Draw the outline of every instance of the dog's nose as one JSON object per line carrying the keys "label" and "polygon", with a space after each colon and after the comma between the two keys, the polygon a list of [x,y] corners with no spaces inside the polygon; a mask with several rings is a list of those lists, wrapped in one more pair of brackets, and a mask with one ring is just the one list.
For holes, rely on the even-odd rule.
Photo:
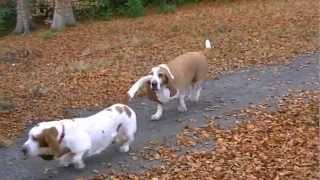
{"label": "dog's nose", "polygon": [[26,155],[28,151],[26,147],[23,147],[21,150],[21,152],[24,154],[22,155]]}
{"label": "dog's nose", "polygon": [[151,84],[152,88],[156,88],[157,86],[157,82],[155,81],[154,80]]}

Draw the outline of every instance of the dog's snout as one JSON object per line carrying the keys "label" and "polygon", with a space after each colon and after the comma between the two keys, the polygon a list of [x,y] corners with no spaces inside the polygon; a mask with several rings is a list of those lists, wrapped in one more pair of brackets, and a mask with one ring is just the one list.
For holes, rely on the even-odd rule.
{"label": "dog's snout", "polygon": [[157,83],[158,82],[154,81],[152,83],[151,81],[151,85],[153,88],[157,87]]}
{"label": "dog's snout", "polygon": [[28,151],[26,147],[22,147],[21,152],[22,152],[24,156],[25,155],[29,152]]}

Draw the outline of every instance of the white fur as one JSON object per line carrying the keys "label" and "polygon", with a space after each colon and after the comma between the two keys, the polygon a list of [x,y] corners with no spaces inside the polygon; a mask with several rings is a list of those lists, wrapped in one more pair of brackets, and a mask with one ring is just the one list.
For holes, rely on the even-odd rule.
{"label": "white fur", "polygon": [[62,124],[65,129],[65,135],[60,145],[61,149],[65,147],[69,148],[74,155],[67,154],[59,158],[61,164],[64,165],[74,164],[76,168],[84,168],[83,156],[91,156],[95,154],[99,154],[117,138],[118,134],[117,127],[121,124],[121,129],[126,135],[128,139],[125,143],[120,146],[120,151],[125,152],[129,151],[129,146],[133,141],[137,127],[136,122],[136,114],[131,108],[127,106],[131,112],[130,118],[125,112],[120,113],[114,108],[118,106],[122,107],[127,105],[119,104],[115,104],[91,116],[85,118],[67,119],[59,121],[43,122],[32,128],[29,132],[28,140],[24,143],[23,147],[29,150],[27,156],[36,156],[41,155],[41,147],[40,149],[38,143],[31,138],[40,134],[45,129],[55,127],[58,131],[60,138],[62,131]]}
{"label": "white fur", "polygon": [[159,78],[160,70],[161,70],[159,66],[155,67],[153,67],[151,71],[152,72],[152,76],[151,74],[152,78],[150,80],[151,84],[152,82],[156,82],[157,84],[157,90],[160,90],[161,88],[162,81],[160,77]]}
{"label": "white fur", "polygon": [[157,67],[161,67],[167,70],[172,79],[174,79],[174,77],[171,71],[167,65],[165,64],[161,64]]}
{"label": "white fur", "polygon": [[[205,48],[209,48],[208,49],[212,48],[211,45],[210,41],[207,39],[205,41]],[[213,48],[214,48],[214,47],[213,46]]]}
{"label": "white fur", "polygon": [[130,98],[133,98],[134,96],[137,92],[147,81],[151,80],[152,76],[153,75],[148,75],[146,76],[141,77],[130,89],[129,88],[128,94]]}
{"label": "white fur", "polygon": [[160,104],[157,105],[157,109],[156,113],[151,116],[151,120],[159,120],[163,113],[163,106]]}

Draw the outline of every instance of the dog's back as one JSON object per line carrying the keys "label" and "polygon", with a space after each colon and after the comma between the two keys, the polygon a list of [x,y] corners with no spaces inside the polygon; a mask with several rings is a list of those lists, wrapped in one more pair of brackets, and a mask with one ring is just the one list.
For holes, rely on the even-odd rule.
{"label": "dog's back", "polygon": [[168,66],[171,70],[175,78],[173,81],[174,86],[179,89],[184,88],[192,84],[205,79],[207,74],[208,68],[207,60],[204,54],[200,52],[189,52],[184,54],[177,57],[173,60],[168,63]]}
{"label": "dog's back", "polygon": [[88,134],[91,138],[91,148],[89,154],[90,155],[99,153],[107,147],[113,140],[117,135],[120,127],[125,129],[126,132],[131,135],[135,134],[137,128],[136,121],[136,114],[129,106],[122,104],[115,104],[101,111],[96,114],[86,118],[81,119],[80,122],[82,127]]}

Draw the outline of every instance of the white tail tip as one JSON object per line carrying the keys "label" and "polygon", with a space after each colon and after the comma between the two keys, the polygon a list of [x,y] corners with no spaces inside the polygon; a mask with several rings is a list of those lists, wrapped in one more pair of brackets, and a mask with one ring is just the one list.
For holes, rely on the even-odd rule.
{"label": "white tail tip", "polygon": [[210,41],[207,39],[205,42],[205,48],[210,48],[208,49],[212,48]]}

